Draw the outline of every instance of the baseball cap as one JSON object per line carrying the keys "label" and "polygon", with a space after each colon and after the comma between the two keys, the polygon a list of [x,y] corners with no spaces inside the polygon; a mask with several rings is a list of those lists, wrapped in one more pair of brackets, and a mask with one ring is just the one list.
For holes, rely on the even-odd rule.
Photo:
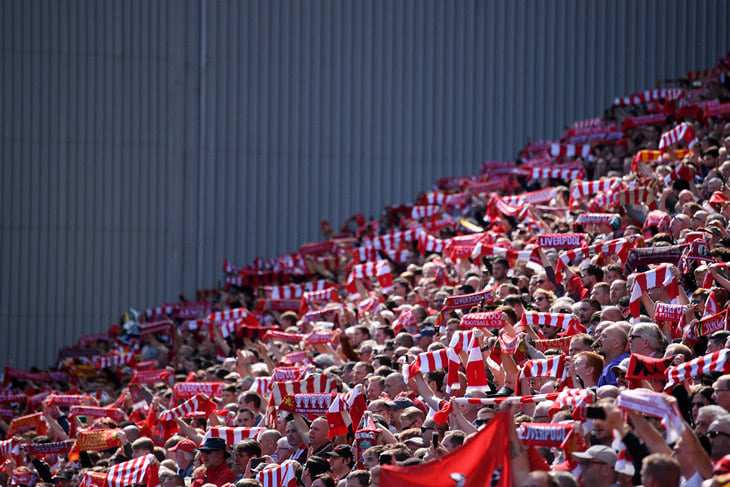
{"label": "baseball cap", "polygon": [[583,460],[595,460],[603,462],[614,467],[617,459],[617,455],[615,451],[608,446],[600,445],[595,445],[583,452],[576,452],[572,454],[572,457],[579,462]]}
{"label": "baseball cap", "polygon": [[167,450],[170,452],[174,452],[178,450],[189,453],[193,452],[197,446],[196,443],[189,439],[183,439],[173,446]]}
{"label": "baseball cap", "polygon": [[611,367],[611,369],[615,374],[615,370],[619,370],[624,373],[627,371],[629,363],[630,358],[625,358],[617,365],[615,365]]}
{"label": "baseball cap", "polygon": [[330,452],[326,453],[327,456],[332,457],[353,458],[352,450],[350,445],[342,444],[343,445],[338,445]]}
{"label": "baseball cap", "polygon": [[406,397],[397,397],[394,400],[386,402],[386,405],[394,409],[403,409],[414,406],[414,402]]}

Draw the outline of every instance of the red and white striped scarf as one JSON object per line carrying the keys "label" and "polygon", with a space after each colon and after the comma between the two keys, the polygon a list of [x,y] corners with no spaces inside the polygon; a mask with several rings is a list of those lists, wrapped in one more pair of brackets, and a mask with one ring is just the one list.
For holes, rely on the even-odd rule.
{"label": "red and white striped scarf", "polygon": [[107,475],[106,473],[87,470],[81,474],[82,476],[78,487],[107,487]]}
{"label": "red and white striped scarf", "polygon": [[678,440],[684,430],[684,426],[681,414],[676,404],[671,405],[665,402],[663,398],[664,394],[644,389],[633,389],[621,391],[616,401],[616,406],[622,409],[636,411],[656,417],[662,418],[662,424],[665,428],[666,432],[666,443],[673,443]]}
{"label": "red and white striped scarf", "polygon": [[159,316],[172,314],[175,309],[175,307],[171,305],[165,305],[145,310],[145,314],[147,318],[153,318]]}
{"label": "red and white striped scarf", "polygon": [[411,218],[414,220],[419,220],[437,215],[439,214],[442,208],[441,206],[431,205],[417,205],[412,207]]}
{"label": "red and white striped scarf", "polygon": [[504,197],[504,201],[509,204],[517,206],[525,203],[534,204],[539,204],[551,201],[556,197],[557,191],[557,187],[552,187],[512,196],[508,196]]}
{"label": "red and white striped scarf", "polygon": [[306,335],[304,339],[304,345],[312,345],[330,343],[334,343],[336,335],[335,331],[331,330],[315,330]]}
{"label": "red and white striped scarf", "polygon": [[574,168],[547,167],[549,168],[534,168],[528,173],[529,179],[548,179],[546,178],[567,180],[567,181],[585,178],[586,174],[585,169],[581,168],[578,169]]}
{"label": "red and white striped scarf", "polygon": [[664,184],[671,184],[672,181],[679,179],[689,180],[693,177],[691,171],[687,165],[683,162],[681,162],[668,174],[663,179]]}
{"label": "red and white striped scarf", "polygon": [[594,195],[600,192],[605,192],[616,189],[623,185],[620,178],[608,178],[594,181],[579,181],[575,182],[571,185],[569,207],[573,208],[575,205],[575,201],[583,197]]}
{"label": "red and white striped scarf", "polygon": [[[455,364],[457,373],[460,362],[456,353],[451,348],[420,353],[411,365],[404,369],[404,376],[407,380],[414,376],[416,372],[420,371],[425,374],[431,372],[442,369],[450,369]],[[457,385],[458,383],[458,375],[457,377]]]}
{"label": "red and white striped scarf", "polygon": [[332,402],[326,415],[329,429],[328,434],[328,438],[333,438],[343,434],[347,434],[348,428],[351,424],[359,424],[366,409],[367,405],[363,394],[361,385],[357,384],[349,393],[339,393]]}
{"label": "red and white striped scarf", "polygon": [[9,440],[0,441],[0,457],[6,458],[12,455],[19,455],[19,450],[20,444],[13,438],[7,439]]}
{"label": "red and white striped scarf", "polygon": [[452,336],[449,346],[451,348],[458,354],[462,351],[469,351],[469,345],[473,337],[473,330],[464,330],[462,331],[455,331]]}
{"label": "red and white striped scarf", "polygon": [[43,402],[48,405],[66,406],[81,405],[85,404],[90,405],[98,405],[98,401],[90,395],[64,394],[56,395],[58,394],[49,394]]}
{"label": "red and white striped scarf", "polygon": [[113,366],[133,365],[136,363],[135,354],[132,352],[120,354],[113,352],[103,356],[95,356],[91,358],[91,365],[97,369],[101,369]]}
{"label": "red and white striped scarf", "polygon": [[614,106],[631,105],[637,105],[646,104],[650,102],[663,100],[668,101],[676,100],[684,96],[684,91],[680,88],[667,88],[663,89],[659,89],[649,90],[633,94],[627,97],[616,97],[613,104]]}
{"label": "red and white striped scarf", "polygon": [[253,382],[248,391],[253,391],[263,395],[268,395],[271,388],[272,381],[272,377],[255,377]]}
{"label": "red and white striped scarf", "polygon": [[283,463],[272,468],[267,468],[261,471],[257,474],[256,479],[263,487],[297,487],[297,481],[295,473],[295,460],[286,460]]}
{"label": "red and white striped scarf", "polygon": [[677,366],[671,367],[666,371],[667,383],[664,390],[671,389],[674,385],[687,379],[711,372],[720,372],[725,374],[730,373],[730,362],[727,361],[727,349],[722,349],[716,352],[702,356],[681,364]]}
{"label": "red and white striped scarf", "polygon": [[318,280],[316,281],[311,281],[299,284],[284,285],[278,286],[264,287],[265,292],[268,292],[272,299],[286,299],[301,298],[305,292],[324,290],[335,285],[325,280]]}
{"label": "red and white striped scarf", "polygon": [[688,122],[684,122],[661,135],[659,146],[660,151],[664,151],[669,150],[670,147],[680,141],[685,141],[688,148],[692,148],[697,142],[692,125]]}
{"label": "red and white striped scarf", "polygon": [[305,338],[305,334],[301,334],[276,330],[269,330],[263,335],[262,339],[266,340],[270,339],[289,342],[292,343],[298,343]]}
{"label": "red and white striped scarf", "polygon": [[558,398],[558,393],[545,393],[542,394],[519,396],[493,397],[489,398],[474,398],[460,397],[454,398],[454,401],[461,404],[470,404],[493,405],[500,404],[505,401],[513,402],[521,404],[528,404],[537,403],[548,400],[554,400]]}
{"label": "red and white striped scarf", "polygon": [[573,129],[581,129],[599,126],[604,124],[604,120],[600,117],[594,117],[594,118],[577,121],[574,122],[571,127]]}
{"label": "red and white striped scarf", "polygon": [[417,240],[419,253],[424,254],[429,252],[438,253],[442,253],[446,244],[444,240],[438,238],[430,234],[424,230],[420,230],[417,234]]}
{"label": "red and white striped scarf", "polygon": [[606,255],[617,255],[622,262],[626,261],[630,249],[634,247],[637,240],[632,243],[626,238],[620,238],[606,241],[586,247],[578,248],[561,252],[557,261],[555,273],[557,282],[561,283],[563,278],[561,271],[567,266],[570,261],[587,259],[590,256],[599,253]]}
{"label": "red and white striped scarf", "polygon": [[592,151],[591,145],[586,144],[581,145],[558,143],[551,143],[549,149],[549,154],[554,157],[588,157]]}
{"label": "red and white striped scarf", "polygon": [[462,192],[447,194],[447,193],[431,191],[433,192],[428,192],[423,195],[423,199],[426,204],[440,206],[463,207],[466,205],[466,195]]}
{"label": "red and white striped scarf", "polygon": [[212,400],[206,399],[201,395],[196,395],[196,396],[186,401],[182,404],[176,407],[163,412],[159,417],[160,421],[169,421],[176,418],[183,417],[190,414],[202,411],[206,413],[206,416],[216,410],[217,404]]}
{"label": "red and white striped scarf", "polygon": [[730,101],[729,103],[717,104],[711,105],[706,107],[704,115],[706,119],[707,118],[726,115],[730,113]]}
{"label": "red and white striped scarf", "polygon": [[525,446],[548,447],[560,448],[563,443],[573,432],[574,425],[561,423],[542,423],[526,422],[521,424],[517,431],[518,438]]}
{"label": "red and white striped scarf", "polygon": [[389,263],[385,260],[380,260],[375,262],[369,262],[362,264],[354,265],[350,271],[347,281],[348,292],[352,295],[357,295],[357,289],[354,285],[355,279],[363,279],[371,277],[376,277],[384,292],[392,292],[393,280]]}
{"label": "red and white striped scarf", "polygon": [[109,406],[105,407],[81,406],[72,406],[69,413],[69,417],[77,416],[81,415],[93,417],[107,417],[112,419],[118,423],[126,419],[126,414],[121,409]]}
{"label": "red and white striped scarf", "polygon": [[298,351],[291,352],[285,355],[281,361],[282,364],[292,366],[298,363],[304,365],[308,365],[312,363],[312,361],[307,350],[302,350]]}
{"label": "red and white striped scarf", "polygon": [[322,375],[317,374],[310,376],[303,380],[297,381],[275,382],[271,384],[271,391],[269,403],[270,406],[280,404],[284,397],[295,394],[306,393],[319,393],[336,392],[337,386],[335,379]]}
{"label": "red and white striped scarf", "polygon": [[534,326],[544,325],[558,327],[564,330],[579,327],[580,323],[574,314],[560,313],[546,313],[525,311],[522,316],[520,323],[520,325],[525,326],[531,325]]}
{"label": "red and white striped scarf", "polygon": [[251,438],[258,440],[260,434],[267,429],[263,427],[210,427],[205,434],[202,441],[204,443],[209,438],[219,438],[224,439],[227,445],[234,445],[243,440]]}
{"label": "red and white striped scarf", "polygon": [[109,487],[123,487],[141,483],[145,483],[149,487],[153,487],[159,485],[158,474],[158,463],[155,459],[154,455],[150,454],[125,462],[112,466],[107,475],[107,480]]}
{"label": "red and white striped scarf", "polygon": [[498,341],[501,353],[511,354],[511,355],[515,354],[518,349],[519,345],[522,341],[522,336],[520,335],[515,336],[511,337],[506,335],[505,333],[501,333],[498,338]]}
{"label": "red and white striped scarf", "polygon": [[533,377],[553,377],[562,380],[565,374],[565,354],[560,354],[562,355],[544,359],[533,359],[526,361],[521,370],[519,379]]}
{"label": "red and white striped scarf", "polygon": [[630,307],[631,315],[637,320],[640,314],[640,300],[643,293],[649,289],[659,286],[666,287],[671,299],[675,298],[679,295],[678,280],[671,272],[668,265],[664,264],[652,270],[645,272],[636,275],[634,285],[630,299]]}
{"label": "red and white striped scarf", "polygon": [[213,322],[223,322],[235,320],[245,319],[249,317],[250,313],[244,308],[234,308],[236,309],[231,309],[217,312],[210,314],[207,318],[208,321]]}

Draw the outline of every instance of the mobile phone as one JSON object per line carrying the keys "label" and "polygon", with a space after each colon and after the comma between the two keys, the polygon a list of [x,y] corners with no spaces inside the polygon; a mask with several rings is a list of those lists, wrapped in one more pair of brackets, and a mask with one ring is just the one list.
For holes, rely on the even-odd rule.
{"label": "mobile phone", "polygon": [[593,419],[606,420],[606,415],[605,410],[600,406],[586,406],[586,419]]}
{"label": "mobile phone", "polygon": [[432,441],[434,448],[437,448],[438,446],[439,441],[439,437],[438,433],[434,432],[432,436]]}
{"label": "mobile phone", "polygon": [[384,453],[379,456],[379,465],[384,465],[393,463],[392,462],[392,454],[388,454]]}
{"label": "mobile phone", "polygon": [[257,457],[259,458],[252,458],[250,462],[251,463],[251,467],[250,467],[252,470],[258,467],[260,464],[265,462],[265,459],[263,458]]}

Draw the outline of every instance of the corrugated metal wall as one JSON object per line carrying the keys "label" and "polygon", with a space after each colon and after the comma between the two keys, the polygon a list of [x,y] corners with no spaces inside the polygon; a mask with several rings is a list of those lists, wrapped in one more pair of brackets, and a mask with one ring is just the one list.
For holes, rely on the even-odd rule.
{"label": "corrugated metal wall", "polygon": [[61,345],[74,343],[81,334],[104,330],[128,307],[145,308],[217,283],[224,258],[243,265],[257,255],[274,256],[319,238],[320,218],[328,218],[335,228],[356,211],[375,216],[385,204],[409,202],[441,176],[475,173],[481,160],[512,157],[528,138],[554,138],[573,120],[599,115],[615,96],[652,87],[655,80],[709,67],[730,47],[730,12],[725,1],[435,1],[431,0],[313,1],[127,1],[9,0],[1,2],[1,137],[2,237],[0,251],[0,365],[49,366]]}

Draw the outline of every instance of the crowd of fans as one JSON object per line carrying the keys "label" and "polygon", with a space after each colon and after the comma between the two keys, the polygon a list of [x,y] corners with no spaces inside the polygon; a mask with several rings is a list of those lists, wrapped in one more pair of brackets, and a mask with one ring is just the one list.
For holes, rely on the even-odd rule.
{"label": "crowd of fans", "polygon": [[[323,221],[324,241],[306,245],[297,252],[241,268],[225,263],[226,287],[200,292],[196,299],[128,313],[107,333],[83,337],[79,345],[61,350],[58,366],[48,371],[6,369],[0,394],[2,481],[4,485],[120,486],[141,484],[165,486],[282,485],[361,487],[389,484],[388,475],[397,468],[415,468],[465,451],[472,438],[497,421],[509,422],[510,482],[517,487],[726,485],[730,480],[730,377],[728,317],[730,242],[730,59],[725,57],[711,71],[692,73],[672,86],[617,99],[602,117],[575,123],[558,141],[529,143],[514,162],[484,162],[479,175],[441,180],[413,204],[387,208],[376,222],[355,215],[337,234]],[[467,473],[453,477],[453,485],[484,484]]]}

